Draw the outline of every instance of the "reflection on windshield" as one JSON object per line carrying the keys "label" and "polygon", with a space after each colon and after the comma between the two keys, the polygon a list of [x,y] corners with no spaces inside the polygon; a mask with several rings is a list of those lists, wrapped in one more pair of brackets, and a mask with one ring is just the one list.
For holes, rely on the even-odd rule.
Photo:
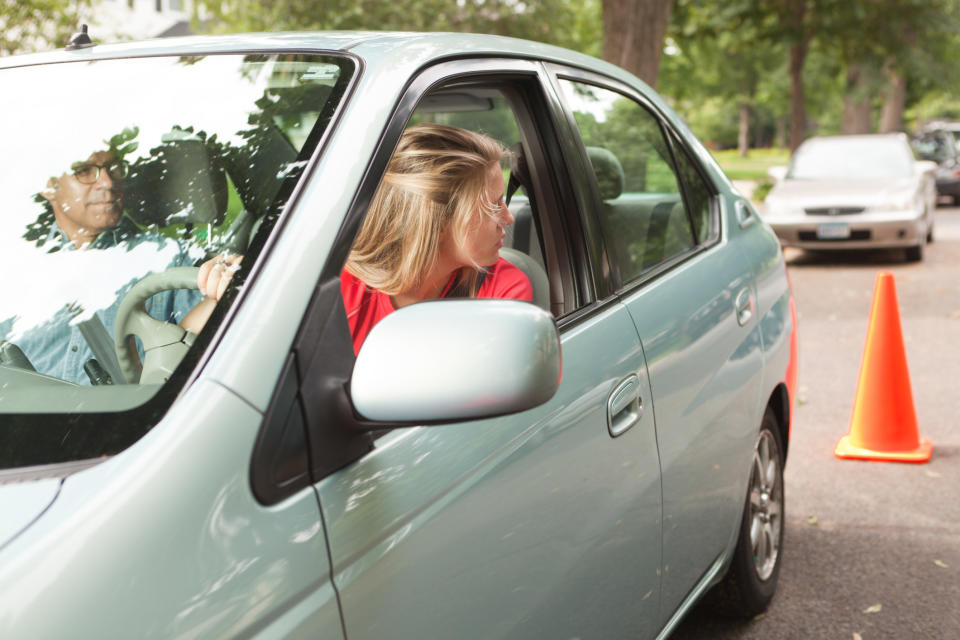
{"label": "reflection on windshield", "polygon": [[873,140],[853,138],[849,139],[831,139],[812,140],[805,143],[798,149],[791,163],[786,177],[796,179],[845,179],[902,178],[912,176],[914,164],[912,154],[905,146],[892,139]]}
{"label": "reflection on windshield", "polygon": [[[328,123],[350,77],[352,66],[348,60],[325,56],[216,55],[212,56],[99,61],[13,68],[1,71],[5,93],[19,98],[6,106],[0,129],[8,154],[0,179],[5,211],[0,221],[0,243],[5,277],[0,281],[0,411],[23,413],[77,410],[95,411],[131,405],[122,388],[136,382],[116,373],[115,321],[124,296],[145,276],[178,267],[194,267],[217,254],[245,254],[244,268],[255,262],[250,241],[268,231]],[[145,313],[174,327],[201,297],[194,287],[158,292],[145,303]],[[117,390],[85,405],[73,389],[108,384]],[[140,357],[152,342],[135,332]],[[173,372],[183,355],[165,357],[166,366]],[[242,285],[243,271],[233,282]]]}

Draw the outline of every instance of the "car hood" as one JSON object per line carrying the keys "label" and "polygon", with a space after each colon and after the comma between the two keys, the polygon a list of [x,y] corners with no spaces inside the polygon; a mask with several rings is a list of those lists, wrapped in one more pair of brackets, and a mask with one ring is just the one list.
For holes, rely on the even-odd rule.
{"label": "car hood", "polygon": [[797,208],[845,206],[873,207],[886,205],[893,201],[900,201],[911,198],[916,192],[918,185],[917,179],[913,177],[892,179],[855,179],[807,180],[786,179],[776,184],[767,196],[767,204],[771,206]]}
{"label": "car hood", "polygon": [[62,482],[62,478],[46,478],[35,481],[19,482],[5,484],[0,484],[0,530],[0,549],[30,526],[53,503],[57,496]]}

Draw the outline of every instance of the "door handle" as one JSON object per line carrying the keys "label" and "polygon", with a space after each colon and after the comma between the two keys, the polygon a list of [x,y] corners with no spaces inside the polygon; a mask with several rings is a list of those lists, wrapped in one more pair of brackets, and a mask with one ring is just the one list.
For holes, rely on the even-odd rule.
{"label": "door handle", "polygon": [[743,288],[737,295],[735,299],[735,308],[739,326],[744,326],[751,320],[754,310],[754,300],[749,288]]}
{"label": "door handle", "polygon": [[640,421],[643,411],[642,399],[640,395],[640,380],[636,374],[631,374],[616,387],[609,397],[607,403],[607,413],[608,431],[612,437],[616,437],[624,433]]}

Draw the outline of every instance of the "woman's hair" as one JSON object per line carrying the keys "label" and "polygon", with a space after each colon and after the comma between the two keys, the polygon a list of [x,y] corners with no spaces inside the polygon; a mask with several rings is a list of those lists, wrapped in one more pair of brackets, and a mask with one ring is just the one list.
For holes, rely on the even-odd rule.
{"label": "woman's hair", "polygon": [[[397,295],[419,285],[419,279],[432,268],[438,257],[441,231],[449,227],[455,241],[462,247],[478,216],[489,213],[494,206],[487,201],[487,178],[490,167],[508,155],[508,151],[497,141],[485,135],[457,127],[437,124],[419,124],[408,128],[403,134],[369,209],[346,262],[346,269],[369,286],[388,295]],[[462,269],[455,286],[469,295],[474,295],[481,265]]]}

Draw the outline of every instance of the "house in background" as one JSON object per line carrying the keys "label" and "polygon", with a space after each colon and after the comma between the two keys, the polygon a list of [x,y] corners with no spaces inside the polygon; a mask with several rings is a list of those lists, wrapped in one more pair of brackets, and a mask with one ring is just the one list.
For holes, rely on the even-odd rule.
{"label": "house in background", "polygon": [[188,35],[193,33],[190,27],[192,0],[92,0],[91,6],[82,9],[83,19],[88,25],[91,38],[96,42],[105,43],[127,40],[140,40],[152,38]]}

